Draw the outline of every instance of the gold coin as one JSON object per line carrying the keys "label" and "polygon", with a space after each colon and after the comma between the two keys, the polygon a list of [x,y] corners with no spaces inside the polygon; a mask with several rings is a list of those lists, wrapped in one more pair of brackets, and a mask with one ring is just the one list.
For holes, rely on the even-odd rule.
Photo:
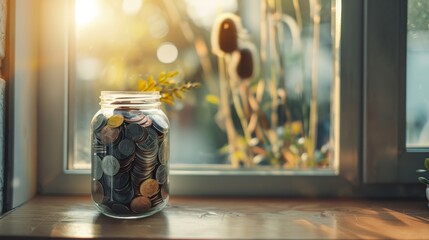
{"label": "gold coin", "polygon": [[109,118],[107,123],[109,127],[113,128],[117,128],[117,127],[121,126],[124,120],[124,117],[123,116],[118,114],[119,115],[113,115]]}
{"label": "gold coin", "polygon": [[141,195],[147,197],[151,197],[158,193],[159,187],[157,180],[153,179],[149,179],[145,181],[140,185],[140,191]]}
{"label": "gold coin", "polygon": [[132,211],[138,213],[142,213],[148,211],[152,206],[150,199],[146,197],[140,196],[133,199],[130,204],[130,207]]}

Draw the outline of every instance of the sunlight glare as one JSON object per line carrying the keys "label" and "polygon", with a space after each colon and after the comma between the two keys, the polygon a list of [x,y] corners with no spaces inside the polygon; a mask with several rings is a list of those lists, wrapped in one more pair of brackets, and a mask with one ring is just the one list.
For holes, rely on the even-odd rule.
{"label": "sunlight glare", "polygon": [[123,0],[122,3],[122,10],[123,10],[125,14],[129,15],[133,15],[139,12],[139,11],[143,4],[143,0]]}
{"label": "sunlight glare", "polygon": [[236,0],[223,0],[213,1],[191,0],[185,0],[187,7],[187,12],[189,16],[193,21],[197,25],[210,29],[219,12],[219,11],[226,12],[235,12],[238,8],[238,4]]}
{"label": "sunlight glare", "polygon": [[87,24],[92,21],[97,17],[98,13],[98,1],[96,0],[75,0],[75,22],[77,26],[82,26]]}

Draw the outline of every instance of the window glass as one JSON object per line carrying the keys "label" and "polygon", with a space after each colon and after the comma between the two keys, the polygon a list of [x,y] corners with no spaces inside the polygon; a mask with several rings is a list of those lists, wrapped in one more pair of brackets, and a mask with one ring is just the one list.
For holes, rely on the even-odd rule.
{"label": "window glass", "polygon": [[421,0],[408,0],[408,7],[407,40],[407,75],[406,108],[406,143],[408,148],[425,148],[429,147],[429,93],[428,95],[429,85],[428,73],[429,65],[429,1]]}
{"label": "window glass", "polygon": [[197,167],[223,166],[227,168],[246,167],[258,167],[262,169],[329,169],[335,166],[333,152],[334,144],[333,123],[336,109],[332,107],[337,98],[333,90],[336,86],[334,77],[338,62],[339,15],[334,12],[336,2],[332,0],[274,0],[270,1],[250,0],[233,0],[211,1],[189,0],[166,1],[142,0],[75,0],[75,28],[70,39],[72,55],[69,94],[69,167],[73,169],[88,169],[90,162],[89,124],[93,115],[98,109],[100,90],[137,90],[139,81],[151,75],[157,76],[162,71],[179,71],[176,82],[200,82],[201,88],[187,92],[183,100],[171,105],[164,106],[171,123],[171,165],[176,166]]}

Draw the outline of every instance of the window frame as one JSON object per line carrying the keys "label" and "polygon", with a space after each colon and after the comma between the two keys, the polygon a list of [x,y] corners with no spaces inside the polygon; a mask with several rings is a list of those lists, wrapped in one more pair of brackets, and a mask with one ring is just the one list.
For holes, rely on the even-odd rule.
{"label": "window frame", "polygon": [[365,22],[364,67],[365,82],[364,91],[364,160],[364,173],[363,177],[364,183],[416,183],[416,169],[423,167],[423,159],[428,156],[428,152],[415,149],[406,149],[406,85],[407,13],[408,9],[406,0],[384,0],[382,1],[365,1],[365,10],[367,18]]}
{"label": "window frame", "polygon": [[6,82],[6,95],[4,100],[6,104],[5,119],[5,150],[4,155],[5,159],[4,172],[5,173],[3,194],[4,194],[3,210],[8,211],[24,203],[32,198],[35,194],[37,190],[36,180],[37,156],[37,129],[38,123],[37,114],[37,86],[38,70],[37,68],[39,36],[37,30],[37,23],[34,19],[38,19],[37,4],[35,0],[16,0],[6,2],[7,14],[5,50],[6,57],[2,63],[2,73],[4,73]]}
{"label": "window frame", "polygon": [[[340,64],[340,75],[341,83],[338,87],[340,94],[338,105],[338,117],[342,120],[338,122],[339,139],[335,139],[339,146],[338,155],[340,160],[337,174],[328,176],[311,176],[303,172],[286,171],[282,174],[275,175],[242,173],[237,175],[227,174],[205,174],[201,172],[189,171],[171,171],[170,178],[170,190],[173,195],[210,195],[249,196],[350,196],[387,194],[392,195],[417,194],[415,188],[409,188],[400,184],[393,186],[383,186],[383,192],[378,188],[362,186],[362,172],[367,171],[369,161],[362,161],[363,153],[362,149],[368,150],[367,146],[369,142],[362,130],[365,118],[368,131],[368,115],[363,116],[364,44],[364,37],[363,33],[364,25],[364,7],[368,6],[368,2],[342,0],[342,18],[340,62],[348,64]],[[41,37],[41,60],[46,69],[41,69],[39,85],[40,118],[39,131],[39,192],[44,193],[81,194],[90,192],[90,179],[89,174],[80,174],[80,172],[66,173],[63,160],[67,157],[67,100],[68,86],[66,81],[69,76],[68,67],[68,26],[67,17],[70,13],[71,1],[44,0],[42,4]],[[48,9],[56,9],[55,13]]]}

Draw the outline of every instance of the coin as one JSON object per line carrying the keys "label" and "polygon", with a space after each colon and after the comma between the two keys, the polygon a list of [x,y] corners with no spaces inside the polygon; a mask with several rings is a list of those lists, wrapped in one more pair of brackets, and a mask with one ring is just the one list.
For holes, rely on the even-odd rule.
{"label": "coin", "polygon": [[118,107],[120,108],[116,108],[113,110],[113,114],[116,115],[123,115],[125,119],[123,120],[127,120],[126,119],[131,117],[133,115],[132,113],[133,111],[137,111],[140,112],[139,110],[127,107]]}
{"label": "coin", "polygon": [[133,155],[129,157],[120,161],[120,168],[119,172],[121,173],[125,172],[129,172],[132,168],[132,162],[134,161],[135,157],[135,155]]}
{"label": "coin", "polygon": [[156,195],[152,198],[150,199],[153,207],[163,202],[163,198],[158,194]]}
{"label": "coin", "polygon": [[137,123],[143,120],[145,116],[143,113],[138,110],[132,110],[126,115],[125,116],[125,121],[129,123]]}
{"label": "coin", "polygon": [[106,144],[111,144],[117,140],[119,136],[120,132],[119,128],[112,128],[108,126],[105,126],[101,131],[101,139],[102,143]]}
{"label": "coin", "polygon": [[144,117],[147,117],[142,120],[143,122],[140,123],[142,126],[146,128],[152,125],[152,120],[146,116]]}
{"label": "coin", "polygon": [[166,165],[168,161],[170,153],[168,144],[169,144],[167,140],[164,140],[161,144],[159,148],[158,157],[160,163]]}
{"label": "coin", "polygon": [[127,158],[128,157],[120,152],[122,151],[119,151],[119,146],[117,145],[113,145],[113,147],[112,145],[109,152],[111,153],[109,154],[113,156],[117,159],[121,161]]}
{"label": "coin", "polygon": [[147,180],[143,182],[140,186],[140,194],[143,196],[151,197],[155,195],[158,191],[159,190],[159,186],[156,180],[154,179],[147,179]]}
{"label": "coin", "polygon": [[103,179],[106,184],[108,188],[114,189],[116,189],[114,190],[123,188],[128,184],[130,177],[130,176],[128,172],[123,172],[125,173],[119,173],[114,176],[104,176]]}
{"label": "coin", "polygon": [[161,195],[164,200],[168,198],[169,194],[169,191],[168,184],[166,184],[162,186],[161,191]]}
{"label": "coin", "polygon": [[130,206],[132,211],[136,213],[143,213],[147,211],[151,208],[151,202],[149,198],[143,196],[139,196],[139,197],[134,198],[131,202]]}
{"label": "coin", "polygon": [[135,143],[128,139],[125,139],[121,141],[118,146],[118,151],[119,149],[120,153],[127,157],[131,156],[135,151]]}
{"label": "coin", "polygon": [[99,204],[101,204],[103,202],[104,198],[104,190],[102,184],[98,181],[93,181],[92,188],[92,195],[93,201]]}
{"label": "coin", "polygon": [[157,182],[159,183],[157,184],[161,184],[161,185],[165,183],[167,179],[167,168],[166,166],[161,164],[162,165],[159,165],[156,171],[156,174],[155,174]]}
{"label": "coin", "polygon": [[126,206],[122,204],[117,203],[113,203],[111,207],[112,211],[118,214],[125,214],[130,213],[130,209]]}
{"label": "coin", "polygon": [[106,146],[104,145],[93,145],[93,152],[94,154],[98,154],[102,155],[106,154],[107,150]]}
{"label": "coin", "polygon": [[108,126],[112,128],[116,128],[120,126],[121,126],[124,121],[124,116],[119,114],[115,114],[117,115],[113,115],[108,119],[107,124]]}
{"label": "coin", "polygon": [[130,180],[130,174],[128,172],[124,172],[119,176],[118,177],[114,176],[116,180],[116,181],[113,185],[114,190],[117,191],[123,191],[124,187],[125,189],[128,184],[129,186]]}
{"label": "coin", "polygon": [[154,128],[158,131],[162,133],[164,133],[168,132],[169,125],[168,124],[168,123],[162,116],[158,115],[148,115],[148,117],[152,120]]}
{"label": "coin", "polygon": [[101,179],[101,178],[103,174],[102,165],[102,161],[100,157],[96,155],[93,156],[92,169],[93,175],[93,179],[97,180]]}
{"label": "coin", "polygon": [[157,135],[155,131],[151,129],[147,129],[148,133],[148,136],[146,140],[141,142],[139,142],[137,143],[137,147],[146,152],[151,152],[158,148],[158,140]]}
{"label": "coin", "polygon": [[118,173],[119,169],[120,169],[120,165],[117,159],[114,157],[110,155],[108,155],[104,157],[102,161],[102,168],[104,173],[109,176],[113,176]]}
{"label": "coin", "polygon": [[128,138],[134,141],[135,142],[139,141],[143,141],[146,138],[148,134],[145,128],[136,123],[131,123],[126,127],[125,136]]}
{"label": "coin", "polygon": [[104,127],[107,121],[107,118],[103,115],[105,114],[98,114],[94,119],[93,117],[92,124],[92,128],[94,131],[98,131],[99,130],[103,127]]}
{"label": "coin", "polygon": [[114,190],[112,196],[114,201],[124,204],[129,204],[133,198],[134,196],[134,191],[132,186],[131,183],[129,183],[123,188],[118,190]]}

